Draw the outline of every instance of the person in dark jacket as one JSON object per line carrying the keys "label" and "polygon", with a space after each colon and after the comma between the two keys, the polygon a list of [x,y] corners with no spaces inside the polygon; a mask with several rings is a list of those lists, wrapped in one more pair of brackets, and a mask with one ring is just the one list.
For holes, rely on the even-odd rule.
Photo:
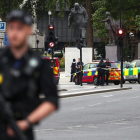
{"label": "person in dark jacket", "polygon": [[[97,81],[97,85],[100,85],[101,83],[101,86],[104,86],[104,78],[105,72],[104,68],[106,67],[104,62],[102,58],[97,66],[98,76]],[[101,81],[100,83],[100,79],[101,77]]]}
{"label": "person in dark jacket", "polygon": [[74,58],[73,61],[71,65],[71,77],[70,82],[72,82],[74,73],[76,72],[76,60]]}
{"label": "person in dark jacket", "polygon": [[110,63],[108,58],[107,58],[105,63],[107,70],[105,71],[106,79],[106,85],[108,85],[109,72],[109,68],[111,67],[111,63]]}
{"label": "person in dark jacket", "polygon": [[[78,61],[76,65],[77,73],[77,84],[80,85],[80,79],[79,81],[81,69],[80,60],[80,58],[78,58]],[[84,63],[82,61],[82,68],[83,70]]]}
{"label": "person in dark jacket", "polygon": [[[28,44],[28,36],[32,34],[32,19],[30,15],[24,11],[20,10],[15,10],[8,14],[7,19],[7,30],[8,38],[10,42],[10,47],[3,49],[5,50],[0,50],[0,75],[1,79],[0,86],[0,94],[8,104],[7,103],[7,108],[11,108],[10,113],[15,121],[15,123],[24,134],[28,140],[34,140],[33,127],[35,125],[47,116],[48,116],[58,108],[58,99],[57,88],[54,82],[53,72],[50,66],[49,62],[44,59],[42,59],[40,55],[35,52],[31,50]],[[4,112],[2,106],[0,106],[0,140],[20,140],[15,133],[12,126],[9,122],[8,118]],[[42,101],[39,97],[41,91],[45,96]]]}

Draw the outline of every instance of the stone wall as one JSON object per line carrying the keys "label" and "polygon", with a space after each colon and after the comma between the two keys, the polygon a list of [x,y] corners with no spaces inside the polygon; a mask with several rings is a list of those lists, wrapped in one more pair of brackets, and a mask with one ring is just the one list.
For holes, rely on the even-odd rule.
{"label": "stone wall", "polygon": [[[65,50],[65,74],[66,76],[70,76],[71,68],[70,67],[72,62],[75,57],[77,63],[78,58],[80,58],[80,50],[75,47],[66,47]],[[92,48],[87,48],[89,47],[85,48],[82,48],[82,59],[84,60],[82,60],[84,64],[91,62],[92,62]]]}

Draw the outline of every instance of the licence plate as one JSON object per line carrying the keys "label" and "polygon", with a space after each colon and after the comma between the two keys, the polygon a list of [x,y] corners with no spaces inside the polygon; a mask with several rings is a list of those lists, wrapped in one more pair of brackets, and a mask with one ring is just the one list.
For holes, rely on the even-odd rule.
{"label": "licence plate", "polygon": [[126,76],[126,79],[136,79],[136,75],[132,75],[130,76]]}

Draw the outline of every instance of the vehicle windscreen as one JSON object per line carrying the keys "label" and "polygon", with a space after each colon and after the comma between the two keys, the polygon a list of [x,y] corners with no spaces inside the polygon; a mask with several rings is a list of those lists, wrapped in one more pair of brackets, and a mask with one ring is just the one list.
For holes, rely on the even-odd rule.
{"label": "vehicle windscreen", "polygon": [[129,66],[129,68],[134,68],[136,63],[136,61],[132,61]]}
{"label": "vehicle windscreen", "polygon": [[118,67],[117,63],[111,63],[111,68],[118,68]]}
{"label": "vehicle windscreen", "polygon": [[97,63],[91,63],[90,65],[90,69],[95,68],[97,67]]}

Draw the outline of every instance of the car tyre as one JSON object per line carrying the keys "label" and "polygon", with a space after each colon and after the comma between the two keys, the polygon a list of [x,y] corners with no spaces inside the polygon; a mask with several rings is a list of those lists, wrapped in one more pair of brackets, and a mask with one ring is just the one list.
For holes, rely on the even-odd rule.
{"label": "car tyre", "polygon": [[78,85],[78,80],[76,75],[75,80],[75,85]]}
{"label": "car tyre", "polygon": [[119,85],[120,83],[120,81],[116,81],[115,80],[114,85]]}
{"label": "car tyre", "polygon": [[138,76],[138,82],[140,85],[140,73]]}

